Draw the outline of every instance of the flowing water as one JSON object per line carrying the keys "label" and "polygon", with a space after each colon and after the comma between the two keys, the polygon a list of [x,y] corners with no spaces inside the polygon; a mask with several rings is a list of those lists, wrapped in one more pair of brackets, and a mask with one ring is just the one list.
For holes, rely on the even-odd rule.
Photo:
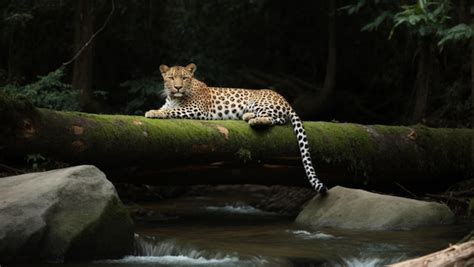
{"label": "flowing water", "polygon": [[[105,260],[79,265],[83,266],[108,267],[155,266],[381,266],[441,249],[458,240],[469,231],[470,226],[467,222],[449,226],[428,227],[409,231],[357,231],[323,228],[313,228],[293,223],[294,218],[260,210],[247,204],[245,197],[221,194],[207,197],[184,197],[152,204],[143,204],[149,213],[145,220],[137,221],[136,248],[135,254],[117,260]],[[80,266],[76,264],[66,264],[70,266]]]}
{"label": "flowing water", "polygon": [[136,247],[136,255],[117,260],[99,261],[99,265],[130,266],[193,266],[197,265],[206,266],[381,266],[441,249],[458,240],[469,231],[469,225],[465,223],[448,226],[429,227],[408,231],[356,231],[325,228],[313,228],[293,223],[294,218],[260,210],[247,204],[250,196],[238,196],[230,194],[217,194],[204,197],[185,197],[153,204],[144,205],[147,209],[168,215],[168,220],[159,215],[154,220],[152,215],[148,220],[137,224]]}

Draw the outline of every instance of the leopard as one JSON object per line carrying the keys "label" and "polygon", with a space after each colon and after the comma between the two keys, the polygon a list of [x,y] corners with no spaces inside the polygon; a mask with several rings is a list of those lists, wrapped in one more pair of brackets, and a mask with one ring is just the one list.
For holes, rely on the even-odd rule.
{"label": "leopard", "polygon": [[210,120],[242,120],[246,122],[252,127],[264,127],[276,125],[281,125],[291,122],[298,143],[302,161],[309,182],[316,192],[324,195],[327,191],[327,187],[318,179],[311,158],[308,139],[302,121],[286,99],[274,90],[264,89],[223,88],[209,86],[194,77],[197,66],[193,62],[185,66],[174,66],[160,65],[159,70],[163,78],[165,103],[161,108],[145,112],[145,118],[164,119],[187,119]]}

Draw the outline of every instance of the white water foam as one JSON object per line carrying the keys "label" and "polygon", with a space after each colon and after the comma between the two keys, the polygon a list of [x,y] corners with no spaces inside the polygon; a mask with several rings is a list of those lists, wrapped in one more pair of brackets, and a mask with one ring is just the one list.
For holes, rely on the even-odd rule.
{"label": "white water foam", "polygon": [[98,263],[121,264],[152,264],[175,265],[202,265],[207,266],[211,265],[234,264],[239,262],[239,257],[226,257],[218,259],[211,258],[211,259],[206,258],[202,257],[195,258],[182,255],[178,255],[174,256],[170,255],[164,256],[127,256],[121,259],[111,260],[107,260],[99,261]]}
{"label": "white water foam", "polygon": [[205,207],[206,210],[220,212],[229,213],[246,214],[250,214],[271,215],[275,215],[276,213],[264,211],[249,205],[232,204],[234,205],[216,206],[209,206]]}
{"label": "white water foam", "polygon": [[349,259],[343,259],[343,263],[344,262],[342,266],[351,267],[368,267],[383,266],[383,260],[379,258],[367,258],[361,259],[355,258],[351,258]]}
{"label": "white water foam", "polygon": [[384,266],[402,261],[407,258],[404,256],[401,256],[389,259],[384,259],[375,257],[357,258],[356,257],[350,258],[346,258],[342,259],[342,264],[334,264],[334,266],[355,267],[371,267]]}
{"label": "white water foam", "polygon": [[287,230],[287,232],[289,232],[297,236],[298,237],[305,239],[331,239],[338,238],[332,235],[319,232],[311,233],[311,232],[303,230]]}
{"label": "white water foam", "polygon": [[115,264],[157,265],[202,266],[267,266],[268,260],[262,257],[248,257],[240,258],[237,253],[227,253],[223,252],[198,249],[191,245],[184,245],[177,243],[175,239],[159,240],[155,237],[141,236],[135,233],[135,255],[127,256],[121,259],[105,260],[97,261],[94,263]]}

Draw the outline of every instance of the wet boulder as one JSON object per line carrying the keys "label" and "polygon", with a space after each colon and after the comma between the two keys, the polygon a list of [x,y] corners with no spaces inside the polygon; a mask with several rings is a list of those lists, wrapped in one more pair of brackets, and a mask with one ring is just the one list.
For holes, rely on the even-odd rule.
{"label": "wet boulder", "polygon": [[337,186],[333,188],[324,196],[319,195],[310,200],[296,218],[296,222],[315,226],[332,227],[350,229],[373,230],[391,230],[412,229],[420,226],[444,224],[451,223],[454,216],[451,210],[444,204],[416,200],[373,193],[362,190],[353,189]]}
{"label": "wet boulder", "polygon": [[118,197],[114,187],[100,170],[93,166],[85,165],[45,172],[32,173],[4,178],[0,178],[0,263],[12,262],[52,261],[57,262],[77,260],[86,260],[102,258],[117,258],[131,252],[133,248],[133,223]]}

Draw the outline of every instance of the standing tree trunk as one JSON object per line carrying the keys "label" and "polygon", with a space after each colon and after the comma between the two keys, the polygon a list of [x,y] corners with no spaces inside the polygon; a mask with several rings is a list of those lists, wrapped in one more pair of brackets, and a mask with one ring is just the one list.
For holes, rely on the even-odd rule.
{"label": "standing tree trunk", "polygon": [[460,0],[458,9],[459,21],[461,23],[469,24],[469,16],[470,8],[467,4],[467,0]]}
{"label": "standing tree trunk", "polygon": [[[94,47],[93,42],[90,42],[74,62],[73,75],[72,84],[73,88],[80,91],[80,106],[83,111],[95,111],[95,104],[93,103],[92,84],[93,59]],[[76,53],[85,45],[94,33],[94,25],[93,2],[85,0],[77,0],[77,8],[75,24],[75,38],[74,42],[75,52]]]}
{"label": "standing tree trunk", "polygon": [[8,83],[14,83],[21,82],[22,76],[22,64],[23,60],[22,56],[23,48],[23,41],[22,43],[24,29],[19,26],[12,26],[16,28],[11,31],[9,41],[8,51],[7,80]]}
{"label": "standing tree trunk", "polygon": [[428,99],[429,91],[431,84],[433,66],[432,67],[433,61],[431,55],[432,50],[430,40],[426,39],[422,39],[420,43],[420,49],[418,63],[417,68],[417,72],[414,89],[415,89],[415,102],[412,117],[412,122],[417,123],[421,121],[425,116]]}
{"label": "standing tree trunk", "polygon": [[324,84],[320,97],[319,96],[320,101],[325,101],[332,93],[335,87],[336,79],[336,0],[329,1],[328,16],[329,14],[328,21],[328,57],[327,62],[326,73],[325,77]]}

